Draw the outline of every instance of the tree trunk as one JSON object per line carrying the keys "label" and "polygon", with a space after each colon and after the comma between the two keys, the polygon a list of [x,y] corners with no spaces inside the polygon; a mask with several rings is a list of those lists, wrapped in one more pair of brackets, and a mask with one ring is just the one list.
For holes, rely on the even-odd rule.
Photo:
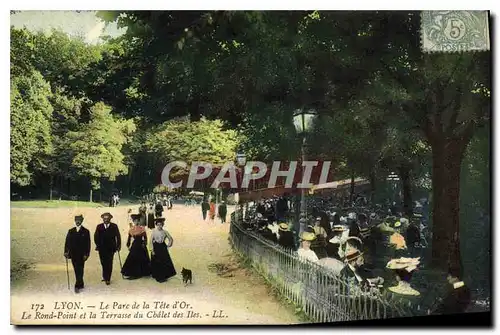
{"label": "tree trunk", "polygon": [[411,183],[411,179],[410,170],[407,166],[403,166],[399,168],[400,172],[400,175],[402,184],[403,194],[403,213],[410,217],[412,216],[413,212],[412,190]]}
{"label": "tree trunk", "polygon": [[91,186],[90,191],[90,200],[88,201],[92,202],[93,196],[93,190]]}
{"label": "tree trunk", "polygon": [[354,194],[355,188],[355,177],[353,172],[352,171],[351,178],[350,191],[349,202],[352,203],[353,201]]}
{"label": "tree trunk", "polygon": [[370,171],[369,179],[370,183],[370,195],[369,200],[371,204],[374,204],[375,200],[376,184],[376,175],[374,170]]}
{"label": "tree trunk", "polygon": [[64,177],[61,176],[60,181],[59,197],[59,200],[62,200],[62,194],[63,188],[64,184],[63,186]]}
{"label": "tree trunk", "polygon": [[196,122],[201,120],[201,118],[200,103],[199,98],[195,97],[191,102],[190,101],[188,106],[189,110],[190,120],[192,122]]}
{"label": "tree trunk", "polygon": [[460,240],[459,235],[459,217],[460,173],[462,160],[465,149],[465,145],[455,140],[449,140],[442,138],[432,143],[433,166],[432,168],[433,172],[432,178],[433,182],[433,215],[432,258],[431,265],[442,270],[457,269],[461,272]]}
{"label": "tree trunk", "polygon": [[53,188],[54,176],[52,175],[50,175],[50,180],[49,189],[50,187],[49,194],[49,200],[52,201],[53,199]]}

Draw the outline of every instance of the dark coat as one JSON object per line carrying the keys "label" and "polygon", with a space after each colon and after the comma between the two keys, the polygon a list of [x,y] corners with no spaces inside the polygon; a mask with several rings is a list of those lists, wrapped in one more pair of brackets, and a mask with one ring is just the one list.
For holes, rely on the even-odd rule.
{"label": "dark coat", "polygon": [[327,213],[323,211],[322,211],[318,213],[318,216],[321,217],[320,226],[324,228],[328,236],[329,235],[330,235],[332,231],[330,224],[330,221]]}
{"label": "dark coat", "polygon": [[264,205],[262,204],[258,204],[256,208],[256,213],[259,213],[263,215],[266,213],[266,209]]}
{"label": "dark coat", "polygon": [[449,292],[445,298],[441,303],[435,310],[433,314],[460,314],[465,312],[471,300],[471,296],[470,289],[465,285],[461,287],[453,290],[453,286],[449,288]]}
{"label": "dark coat", "polygon": [[205,212],[210,210],[210,204],[208,202],[204,201],[203,201],[201,205],[202,209],[202,211],[204,211]]}
{"label": "dark coat", "polygon": [[90,253],[90,235],[89,230],[82,226],[77,233],[76,227],[70,228],[67,234],[65,242],[64,253],[69,255],[69,257],[74,259],[79,258],[83,258],[83,256],[89,257]]}
{"label": "dark coat", "polygon": [[348,265],[346,265],[341,271],[339,275],[342,278],[348,282],[354,283],[362,287],[366,287],[368,284],[366,277],[363,276],[363,272],[361,268],[357,270],[358,274],[361,278],[361,283],[356,277],[354,273]]}
{"label": "dark coat", "polygon": [[96,247],[100,252],[104,252],[113,253],[121,249],[121,238],[120,233],[118,227],[115,223],[110,222],[108,229],[105,229],[104,223],[100,223],[96,228],[94,236],[94,240]]}
{"label": "dark coat", "polygon": [[278,241],[277,237],[270,229],[266,228],[263,229],[258,232],[260,233],[262,237],[275,243],[278,243]]}
{"label": "dark coat", "polygon": [[287,199],[283,198],[281,198],[277,201],[276,206],[276,212],[280,214],[284,214],[285,213],[289,210],[288,206],[288,202]]}
{"label": "dark coat", "polygon": [[218,208],[218,212],[219,216],[226,216],[227,214],[227,206],[224,204],[220,204]]}
{"label": "dark coat", "polygon": [[411,223],[408,227],[406,231],[406,234],[405,239],[408,245],[413,245],[420,242],[420,235],[419,228],[413,223]]}
{"label": "dark coat", "polygon": [[162,207],[161,203],[157,203],[155,206],[155,213],[159,214],[158,213],[161,215],[161,214],[164,210],[163,205]]}
{"label": "dark coat", "polygon": [[283,248],[288,249],[296,250],[295,240],[294,235],[292,231],[279,231],[279,238],[278,242]]}

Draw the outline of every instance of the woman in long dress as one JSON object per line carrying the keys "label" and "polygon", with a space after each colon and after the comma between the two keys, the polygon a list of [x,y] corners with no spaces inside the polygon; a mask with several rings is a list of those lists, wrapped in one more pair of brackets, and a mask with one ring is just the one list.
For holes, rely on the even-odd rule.
{"label": "woman in long dress", "polygon": [[130,229],[128,235],[127,244],[126,244],[129,249],[129,253],[122,268],[122,274],[129,279],[135,279],[146,276],[150,276],[151,272],[150,261],[147,249],[147,235],[144,227],[139,224],[141,216],[139,213],[131,215],[133,221],[133,225]]}
{"label": "woman in long dress", "polygon": [[144,227],[147,225],[147,206],[145,201],[144,200],[141,204],[140,208],[139,206],[140,221],[140,225]]}
{"label": "woman in long dress", "polygon": [[150,205],[147,211],[147,227],[150,229],[154,229],[155,227],[155,223],[154,218],[155,220],[153,204],[150,204]]}
{"label": "woman in long dress", "polygon": [[209,216],[209,218],[210,222],[214,222],[215,216],[215,210],[216,212],[215,205],[215,204],[212,200],[210,203]]}
{"label": "woman in long dress", "polygon": [[[152,275],[157,281],[161,283],[176,275],[176,271],[168,251],[168,248],[172,247],[173,243],[173,239],[167,231],[163,229],[165,218],[155,218],[156,228],[152,231],[151,240],[152,246],[151,269]],[[168,247],[165,242],[168,240]]]}

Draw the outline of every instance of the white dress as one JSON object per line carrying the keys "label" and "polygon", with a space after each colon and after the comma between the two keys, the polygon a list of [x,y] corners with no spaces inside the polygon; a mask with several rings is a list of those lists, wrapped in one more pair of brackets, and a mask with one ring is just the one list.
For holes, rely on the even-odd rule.
{"label": "white dress", "polygon": [[304,248],[299,248],[297,251],[298,255],[300,258],[307,259],[312,262],[318,262],[319,260],[315,252],[310,249],[308,250],[302,249]]}

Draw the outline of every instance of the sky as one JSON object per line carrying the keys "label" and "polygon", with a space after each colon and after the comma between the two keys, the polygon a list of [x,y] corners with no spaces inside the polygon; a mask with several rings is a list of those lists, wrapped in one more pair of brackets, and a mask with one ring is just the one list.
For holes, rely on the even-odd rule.
{"label": "sky", "polygon": [[87,43],[98,43],[100,35],[111,35],[113,38],[125,32],[123,29],[118,29],[115,23],[111,23],[106,27],[104,22],[99,19],[95,16],[96,11],[59,11],[54,10],[50,11],[22,11],[10,15],[11,25],[17,28],[21,28],[25,27],[32,31],[38,31],[40,30],[49,31],[53,28],[59,29],[70,35],[76,35],[85,36]]}

